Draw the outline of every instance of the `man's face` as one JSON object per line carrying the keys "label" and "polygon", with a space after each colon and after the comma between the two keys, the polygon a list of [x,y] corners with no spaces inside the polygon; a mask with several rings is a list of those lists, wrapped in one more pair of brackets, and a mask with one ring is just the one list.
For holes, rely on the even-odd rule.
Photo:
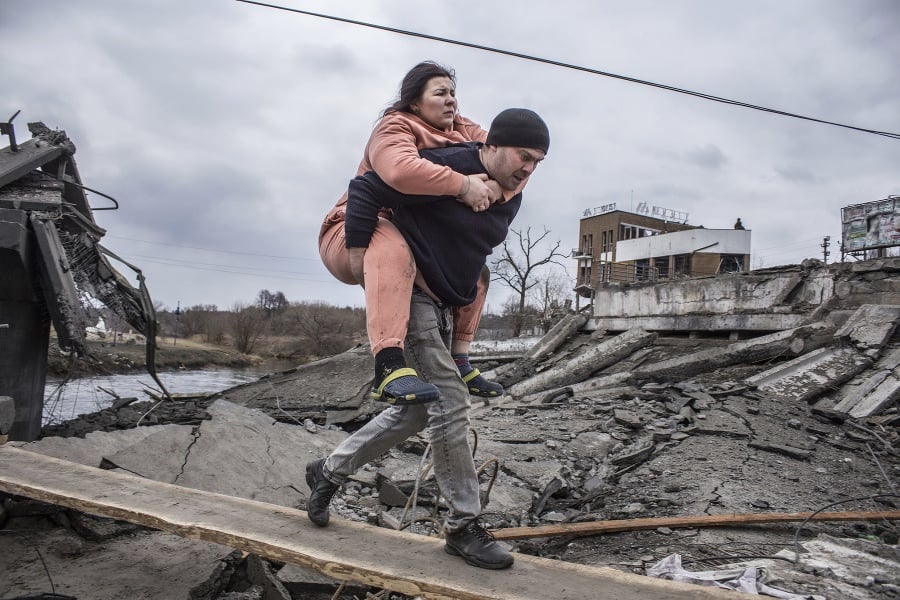
{"label": "man's face", "polygon": [[544,152],[538,149],[506,146],[485,146],[484,163],[492,179],[496,180],[502,189],[509,190],[516,190],[533,172],[545,156]]}

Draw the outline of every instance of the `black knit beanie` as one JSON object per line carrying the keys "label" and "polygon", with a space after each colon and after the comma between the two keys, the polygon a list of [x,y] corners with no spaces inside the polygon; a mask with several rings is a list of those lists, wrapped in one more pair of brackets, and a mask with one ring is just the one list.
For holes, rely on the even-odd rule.
{"label": "black knit beanie", "polygon": [[520,108],[509,108],[499,113],[493,120],[485,142],[486,145],[508,146],[539,149],[546,153],[549,148],[549,131],[547,126],[540,116],[528,109]]}

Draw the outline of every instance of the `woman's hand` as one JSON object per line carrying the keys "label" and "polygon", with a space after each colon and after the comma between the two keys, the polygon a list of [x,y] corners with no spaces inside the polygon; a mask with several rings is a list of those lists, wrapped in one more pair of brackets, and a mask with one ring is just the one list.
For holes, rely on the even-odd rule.
{"label": "woman's hand", "polygon": [[[457,197],[459,201],[470,207],[475,212],[480,212],[488,209],[496,198],[488,184],[488,174],[467,175],[467,182],[463,187],[463,192]],[[499,185],[497,189],[499,193]]]}

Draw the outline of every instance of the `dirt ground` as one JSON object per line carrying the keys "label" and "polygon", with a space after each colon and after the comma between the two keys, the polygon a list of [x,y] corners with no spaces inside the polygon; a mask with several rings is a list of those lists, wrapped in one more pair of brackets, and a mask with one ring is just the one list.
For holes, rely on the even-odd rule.
{"label": "dirt ground", "polygon": [[[544,404],[499,403],[474,409],[472,423],[477,435],[476,465],[486,465],[495,456],[502,464],[484,517],[495,528],[682,516],[896,510],[900,502],[896,487],[900,476],[900,435],[896,407],[880,418],[846,422],[818,414],[809,404],[778,401],[743,385],[741,381],[772,366],[769,362],[718,369],[671,385],[649,384],[575,395]],[[579,537],[554,536],[510,542],[515,551],[582,564],[609,566],[641,574],[667,556],[678,554],[686,570],[706,571],[759,559],[778,586],[793,593],[830,599],[900,599],[900,571],[894,572],[900,556],[897,545],[900,523],[877,519],[869,522],[813,522],[704,528],[665,528]],[[893,561],[882,569],[877,562],[848,566],[846,557],[834,558],[838,564],[815,560],[814,553],[801,548],[806,563],[792,563],[795,540],[802,545],[829,539]],[[729,343],[723,339],[658,338],[644,364]],[[338,512],[347,518],[364,519],[358,489],[338,499]],[[530,497],[530,507],[517,513],[520,505],[507,499],[524,490]],[[633,368],[627,359],[608,372]],[[692,407],[685,415],[678,408],[685,405]]]}
{"label": "dirt ground", "polygon": [[[66,530],[66,529],[4,531],[3,542],[8,549],[21,548],[22,552],[0,552],[0,597],[7,598],[50,593],[80,599],[126,597],[130,600],[168,600],[188,598],[191,589],[210,575],[220,560],[228,555],[232,549],[204,542],[186,541],[174,535],[143,530],[102,541],[86,540]],[[164,586],[159,585],[160,580],[166,581]],[[127,589],[127,597],[121,594]]]}
{"label": "dirt ground", "polygon": [[[85,356],[77,357],[61,351],[54,338],[51,342],[48,352],[48,375],[52,377],[63,377],[67,375],[79,377],[98,374],[126,373],[146,370],[146,346],[142,343],[119,342],[114,345],[109,342],[98,340],[89,340],[86,344],[88,350]],[[262,357],[242,354],[231,348],[204,343],[188,339],[180,339],[175,342],[171,338],[159,341],[156,351],[156,367],[158,371],[199,368],[213,365],[217,366],[241,368],[258,364],[264,361]]]}
{"label": "dirt ground", "polygon": [[[846,421],[815,412],[809,404],[777,401],[742,384],[742,380],[772,366],[768,363],[727,367],[672,384],[648,383],[567,396],[539,405],[502,401],[473,407],[472,423],[476,438],[476,465],[498,458],[502,465],[491,489],[484,520],[494,529],[652,517],[898,509],[897,482],[900,477],[900,435],[896,406],[877,418]],[[642,575],[664,558],[677,554],[688,571],[710,571],[729,565],[761,564],[773,579],[769,583],[803,598],[883,600],[900,598],[898,521],[868,521],[795,523],[707,528],[669,528],[585,536],[553,536],[507,542],[515,551],[582,564],[610,566]],[[17,541],[0,561],[0,572],[9,574],[0,595],[50,589],[45,585],[52,575],[87,585],[105,576],[101,558],[63,564],[72,551],[51,532],[40,531],[30,534],[4,532],[5,541]],[[132,544],[121,559],[134,567],[114,566],[116,574],[133,573],[134,598],[157,598],[154,592],[140,590],[143,582],[161,572],[152,566],[166,546],[141,546],[138,540],[148,532],[131,532]],[[396,516],[396,510],[381,505],[386,493],[357,482],[340,491],[331,509],[340,517],[372,521],[372,505]],[[660,338],[641,360],[644,364],[728,343],[720,339]],[[390,471],[397,463],[416,464],[425,444],[414,440],[375,463],[371,469]],[[192,586],[208,578],[224,549],[196,550]],[[830,563],[812,550],[814,544],[849,548],[867,560],[854,564],[845,554]],[[430,511],[428,483],[420,488],[420,507]],[[800,563],[792,562],[795,541],[804,545]],[[635,364],[625,359],[608,372],[633,368]],[[51,555],[51,561],[35,562],[34,552]],[[314,598],[318,592],[307,590],[290,597]],[[82,556],[106,548],[86,544]],[[186,583],[169,597],[185,597]],[[488,491],[490,469],[485,471],[482,490]],[[44,584],[22,588],[22,582],[34,580]],[[394,481],[402,489],[409,489],[410,481]],[[126,421],[111,428],[128,428]]]}
{"label": "dirt ground", "polygon": [[[649,459],[617,469],[620,475],[606,476],[598,487],[585,486],[602,467],[580,459],[569,460],[565,487],[550,497],[539,520],[578,522],[673,516],[809,512],[825,509],[832,511],[875,511],[895,508],[900,498],[893,494],[900,470],[898,455],[887,452],[873,436],[852,429],[815,417],[806,406],[788,406],[747,393],[722,395],[700,411],[683,440],[657,442]],[[517,543],[520,551],[582,564],[607,565],[640,573],[667,555],[679,554],[686,569],[701,571],[793,550],[795,537],[802,543],[824,535],[868,541],[897,559],[898,523],[878,521],[866,523],[817,522],[768,525],[679,529],[666,528],[574,538],[537,539]],[[652,433],[618,424],[613,416],[618,408],[649,416],[648,425],[667,412],[651,397],[626,393],[599,403],[585,398],[545,410],[534,416],[549,439],[560,439],[595,429],[597,422],[625,447],[617,451],[622,455],[651,444]],[[772,571],[781,571],[783,587],[796,593],[819,594],[828,598],[898,598],[897,575],[883,586],[869,584],[861,595],[851,595],[845,582],[798,569],[781,557],[773,561]],[[684,382],[685,389],[727,389],[731,384],[727,376],[742,377],[759,368],[743,367],[709,378]],[[490,415],[490,427],[501,431],[526,415],[510,411],[505,415]],[[766,440],[767,450],[747,447],[749,440]],[[791,456],[781,453],[782,447],[809,451]],[[888,433],[896,446],[897,431]]]}

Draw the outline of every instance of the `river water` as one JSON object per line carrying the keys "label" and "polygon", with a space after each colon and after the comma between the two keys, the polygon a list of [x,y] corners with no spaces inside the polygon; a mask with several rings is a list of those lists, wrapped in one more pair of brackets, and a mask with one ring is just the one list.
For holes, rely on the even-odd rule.
{"label": "river water", "polygon": [[[88,377],[70,380],[60,388],[61,379],[48,379],[45,386],[43,420],[44,425],[71,420],[80,415],[96,412],[112,405],[115,400],[113,396],[99,389],[104,388],[123,398],[137,397],[141,401],[150,400],[147,390],[159,395],[158,385],[145,371],[137,373]],[[255,381],[264,375],[297,366],[293,364],[280,363],[240,369],[216,368],[162,372],[158,375],[170,394],[212,394],[240,384]],[[472,344],[472,353],[492,353],[508,351],[524,352],[537,341],[540,337],[525,337],[514,340],[499,340],[477,341]]]}
{"label": "river water", "polygon": [[[104,388],[123,398],[136,397],[141,401],[153,399],[145,392],[149,391],[159,395],[158,384],[145,372],[137,373],[88,377],[69,380],[60,388],[61,380],[48,379],[45,386],[43,424],[58,423],[111,406],[115,400],[113,396],[99,389]],[[212,394],[240,384],[255,381],[264,375],[274,371],[270,369],[252,368],[243,369],[212,368],[205,369],[164,372],[157,374],[170,394],[193,393]]]}

